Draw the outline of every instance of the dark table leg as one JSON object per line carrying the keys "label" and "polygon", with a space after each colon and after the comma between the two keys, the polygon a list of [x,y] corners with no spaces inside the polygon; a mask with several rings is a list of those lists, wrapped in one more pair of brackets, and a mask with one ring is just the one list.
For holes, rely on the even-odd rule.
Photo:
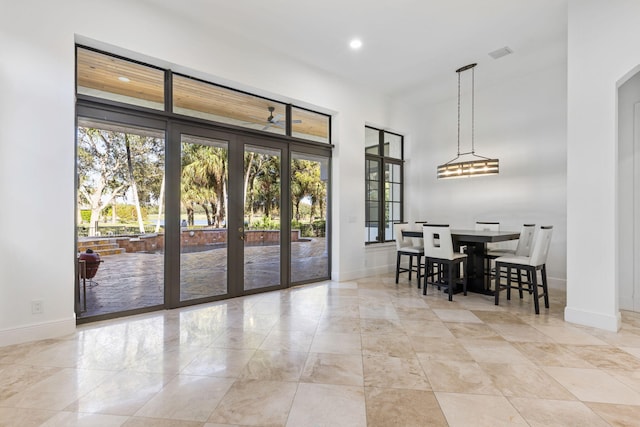
{"label": "dark table leg", "polygon": [[484,255],[486,251],[486,244],[482,242],[456,242],[456,250],[459,250],[460,246],[466,246],[467,248],[466,252],[468,257],[466,264],[467,286],[468,291],[482,294],[493,295],[488,282],[488,278],[484,273]]}

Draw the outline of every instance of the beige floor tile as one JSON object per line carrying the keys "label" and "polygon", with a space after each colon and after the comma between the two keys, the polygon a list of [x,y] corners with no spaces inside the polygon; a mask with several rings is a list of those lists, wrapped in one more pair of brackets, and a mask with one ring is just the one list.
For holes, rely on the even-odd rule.
{"label": "beige floor tile", "polygon": [[327,353],[350,354],[361,354],[362,348],[361,341],[361,337],[359,333],[317,333],[314,337],[309,351],[316,353]]}
{"label": "beige floor tile", "polygon": [[478,364],[474,362],[454,361],[430,360],[425,361],[421,360],[422,365],[433,390],[440,392],[465,393],[486,394],[501,395],[500,391],[496,388],[492,381],[490,376],[483,371]]}
{"label": "beige floor tile", "polygon": [[364,318],[360,320],[360,329],[361,333],[366,334],[404,334],[404,329],[403,324],[397,319],[388,319],[368,318]]}
{"label": "beige floor tile", "polygon": [[359,309],[359,313],[361,318],[381,319],[399,320],[399,317],[395,308],[392,304],[388,303],[382,304],[366,304],[360,303]]}
{"label": "beige floor tile", "polygon": [[294,352],[308,352],[314,336],[312,333],[298,331],[294,331],[272,330],[260,346],[260,350],[278,350]]}
{"label": "beige floor tile", "polygon": [[505,396],[527,397],[545,399],[572,400],[577,399],[570,392],[549,375],[541,368],[530,363],[520,365],[516,364],[494,363],[480,363],[480,367],[489,375],[493,383],[501,392]]}
{"label": "beige floor tile", "polygon": [[496,307],[489,296],[472,294],[447,302],[447,295],[430,288],[427,297],[411,283],[396,284],[392,274],[348,282],[327,282],[199,305],[83,325],[63,338],[0,348],[0,425],[16,426],[132,426],[213,427],[322,424],[341,425],[355,413],[354,425],[434,425],[495,426],[528,423],[532,425],[600,425],[602,419],[614,426],[637,425],[640,394],[640,314],[623,312],[621,331],[614,333],[567,323],[563,321],[564,292],[551,289],[551,309],[535,316],[530,300],[505,302]]}
{"label": "beige floor tile", "polygon": [[586,405],[608,422],[612,427],[628,427],[637,426],[640,419],[640,406],[623,405],[599,403],[586,403]]}
{"label": "beige floor tile", "polygon": [[253,356],[245,366],[240,376],[241,379],[284,381],[298,381],[300,377],[307,358],[307,353],[300,352],[278,351],[269,351],[257,350]]}
{"label": "beige floor tile", "polygon": [[189,421],[179,420],[174,420],[154,418],[136,417],[132,417],[121,426],[126,427],[199,427],[203,424],[200,422]]}
{"label": "beige floor tile", "polygon": [[298,387],[286,425],[291,427],[340,426],[367,426],[364,391],[362,387],[357,387],[321,384],[311,384],[301,383]]}
{"label": "beige floor tile", "polygon": [[62,368],[35,366],[11,365],[0,365],[0,404],[15,395],[26,390],[35,384],[43,381],[61,371]]}
{"label": "beige floor tile", "polygon": [[366,356],[369,355],[382,355],[396,357],[414,357],[415,355],[411,342],[406,335],[395,335],[362,334],[362,354]]}
{"label": "beige floor tile", "polygon": [[65,409],[69,411],[118,415],[132,415],[138,410],[150,399],[157,394],[172,377],[154,373],[120,372],[105,379],[99,386],[83,396]]}
{"label": "beige floor tile", "polygon": [[518,412],[504,396],[486,396],[473,394],[447,393],[437,392],[435,394],[448,423],[449,427],[491,427],[514,426],[529,426]]}
{"label": "beige floor tile", "polygon": [[414,295],[410,293],[406,296],[401,296],[392,299],[392,304],[396,309],[397,313],[400,308],[414,308],[422,311],[423,312],[428,312],[428,306],[425,300],[421,299],[416,299]]}
{"label": "beige floor tile", "polygon": [[507,324],[512,325],[525,324],[520,318],[520,317],[514,314],[507,311],[488,311],[480,309],[481,310],[472,310],[473,314],[484,322],[488,324]]}
{"label": "beige floor tile", "polygon": [[553,339],[554,342],[562,344],[579,345],[607,345],[606,342],[584,332],[578,328],[565,325],[558,326],[534,325],[538,330]]}
{"label": "beige floor tile", "polygon": [[496,323],[489,326],[506,340],[510,342],[541,342],[543,343],[548,342],[550,343],[554,341],[548,336],[544,334],[537,329],[527,324],[516,324]]}
{"label": "beige floor tile", "polygon": [[367,423],[369,427],[414,426],[446,427],[447,423],[433,392],[424,390],[410,390],[386,388],[366,387],[365,391],[367,407]]}
{"label": "beige floor tile", "polygon": [[640,370],[640,359],[618,348],[606,345],[608,346],[573,346],[570,350],[580,358],[601,369],[612,369],[635,370]]}
{"label": "beige floor tile", "polygon": [[82,396],[99,386],[111,373],[106,371],[77,370],[79,369],[66,368],[50,376],[46,377],[41,381],[14,395],[7,399],[2,401],[1,405],[22,408],[31,408],[42,409],[61,410],[71,404]]}
{"label": "beige floor tile", "polygon": [[623,346],[619,347],[621,349],[632,355],[640,360],[640,347],[631,347],[625,346],[623,343]]}
{"label": "beige floor tile", "polygon": [[433,321],[440,320],[426,304],[425,307],[416,307],[396,306],[396,312],[400,320],[414,320]]}
{"label": "beige floor tile", "polygon": [[39,427],[45,422],[53,417],[57,414],[55,411],[18,408],[8,408],[0,407],[0,426],[7,427]]}
{"label": "beige floor tile", "polygon": [[36,352],[33,352],[27,355],[19,361],[20,364],[27,365],[57,367],[76,367],[78,359],[69,357],[70,354],[78,354],[80,351],[78,342],[75,341],[63,340],[51,344],[43,348]]}
{"label": "beige floor tile", "polygon": [[464,309],[433,309],[433,311],[438,317],[438,318],[444,322],[450,322],[473,323],[483,323],[472,311]]}
{"label": "beige floor tile", "polygon": [[232,386],[207,421],[213,423],[262,426],[275,425],[285,425],[298,387],[297,382],[238,380]]}
{"label": "beige floor tile", "polygon": [[447,310],[467,310],[465,306],[457,299],[454,296],[454,301],[448,301],[448,295],[440,291],[437,291],[435,287],[429,286],[428,291],[427,298],[427,303],[432,310],[440,309]]}
{"label": "beige floor tile", "polygon": [[204,350],[180,372],[187,375],[200,375],[220,377],[238,378],[249,361],[256,351],[252,349],[244,350],[213,348],[213,347]]}
{"label": "beige floor tile", "polygon": [[222,398],[234,382],[234,379],[197,376],[180,375],[175,378],[141,408],[134,416],[138,417],[161,418],[197,421],[206,421]]}
{"label": "beige floor tile", "polygon": [[433,338],[411,337],[412,345],[420,361],[431,360],[460,361],[472,361],[474,360],[470,353],[465,348],[460,341],[454,339],[442,338]]}
{"label": "beige floor tile", "polygon": [[193,347],[183,348],[178,347],[164,351],[155,352],[138,357],[131,361],[124,364],[124,370],[145,373],[154,373],[177,374],[201,354],[206,349],[198,347]]}
{"label": "beige floor tile", "polygon": [[461,340],[489,340],[504,341],[504,339],[489,326],[481,323],[453,323],[449,322],[445,324],[452,334],[457,338]]}
{"label": "beige floor tile", "polygon": [[341,316],[333,317],[330,316],[326,317],[322,317],[318,325],[316,333],[360,333],[360,321],[359,317],[339,317]]}
{"label": "beige floor tile", "polygon": [[531,427],[606,427],[610,425],[587,406],[581,402],[561,400],[549,400],[525,398],[509,398],[512,405],[516,408]]}
{"label": "beige floor tile", "polygon": [[627,385],[633,389],[637,392],[640,392],[640,370],[611,370],[607,369],[606,372],[623,383]]}
{"label": "beige floor tile", "polygon": [[363,356],[364,374],[364,381],[365,387],[380,387],[423,390],[430,390],[431,388],[420,363],[417,358],[403,358],[384,356]]}
{"label": "beige floor tile", "polygon": [[359,308],[357,301],[350,304],[334,304],[328,305],[323,309],[321,320],[327,317],[341,317],[354,318],[359,319],[360,315]]}
{"label": "beige floor tile", "polygon": [[640,394],[605,372],[595,369],[568,368],[556,367],[544,367],[543,369],[557,381],[561,384],[580,400],[587,402],[612,403],[617,404],[640,405]]}
{"label": "beige floor tile", "polygon": [[268,333],[261,332],[247,331],[241,329],[233,328],[226,331],[215,338],[210,347],[220,348],[239,349],[257,349],[264,341]]}
{"label": "beige floor tile", "polygon": [[407,335],[415,336],[428,337],[453,338],[453,335],[450,330],[446,327],[445,323],[439,320],[401,320],[404,331]]}
{"label": "beige floor tile", "polygon": [[501,362],[507,364],[513,363],[518,364],[533,364],[530,360],[511,343],[504,341],[498,341],[490,339],[486,340],[472,339],[460,339],[460,343],[476,362],[491,363]]}
{"label": "beige floor tile", "polygon": [[526,357],[535,364],[543,366],[567,367],[578,368],[594,368],[594,365],[582,359],[572,351],[570,346],[566,345],[551,343],[513,343],[512,345],[522,353]]}
{"label": "beige floor tile", "polygon": [[94,414],[71,412],[63,412],[59,412],[53,417],[49,419],[40,426],[43,427],[119,427],[125,424],[130,417],[125,416]]}
{"label": "beige floor tile", "polygon": [[355,355],[336,354],[322,353],[310,353],[307,360],[300,378],[301,382],[342,385],[363,386],[364,382],[363,377],[363,362],[361,354]]}
{"label": "beige floor tile", "polygon": [[297,331],[304,332],[312,334],[316,332],[319,322],[320,317],[307,317],[303,315],[286,315],[279,319],[275,324],[272,329],[282,330]]}

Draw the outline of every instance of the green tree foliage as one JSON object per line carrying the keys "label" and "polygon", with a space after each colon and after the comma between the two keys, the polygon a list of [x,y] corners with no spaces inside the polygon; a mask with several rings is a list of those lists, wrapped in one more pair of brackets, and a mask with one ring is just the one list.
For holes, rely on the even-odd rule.
{"label": "green tree foliage", "polygon": [[311,200],[311,208],[309,212],[309,222],[313,219],[317,207],[320,219],[324,214],[324,206],[326,195],[326,185],[321,179],[321,175],[320,164],[315,161],[295,159],[292,162],[291,178],[292,176],[291,187],[291,196],[294,209],[294,216],[299,222],[302,218],[302,210],[299,204],[305,199]]}
{"label": "green tree foliage", "polygon": [[[91,213],[89,222],[91,227],[97,222],[105,208],[115,204],[117,199],[125,197],[127,191],[132,185],[131,175],[137,184],[139,200],[142,206],[150,206],[157,203],[164,172],[164,139],[155,137],[80,126],[78,130],[78,154],[77,161],[79,206],[90,209]],[[129,143],[132,173],[130,173],[127,155],[127,138]]]}
{"label": "green tree foliage", "polygon": [[219,147],[188,143],[182,143],[182,177],[181,182],[182,206],[187,211],[188,223],[191,227],[194,223],[194,214],[196,205],[201,206],[206,215],[208,225],[220,227],[223,221],[226,221],[226,209],[225,202],[228,183],[227,162],[227,149]]}

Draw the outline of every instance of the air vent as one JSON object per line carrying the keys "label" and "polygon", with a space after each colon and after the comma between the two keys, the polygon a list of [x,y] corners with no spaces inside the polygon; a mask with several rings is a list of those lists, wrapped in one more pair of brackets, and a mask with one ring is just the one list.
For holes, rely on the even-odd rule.
{"label": "air vent", "polygon": [[505,47],[496,50],[489,53],[489,57],[490,56],[495,59],[498,59],[505,56],[510,54],[514,51],[510,48],[505,46]]}

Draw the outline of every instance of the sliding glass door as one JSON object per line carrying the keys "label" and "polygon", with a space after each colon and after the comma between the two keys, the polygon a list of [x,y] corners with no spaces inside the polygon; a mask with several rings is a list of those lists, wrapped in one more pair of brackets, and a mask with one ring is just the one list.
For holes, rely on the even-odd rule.
{"label": "sliding glass door", "polygon": [[164,308],[171,308],[282,288],[290,285],[329,278],[329,246],[327,232],[329,157],[291,150],[281,141],[191,125],[156,121],[86,108],[86,115],[79,115],[77,133],[77,195],[77,268],[79,275],[76,305],[79,320],[96,320]]}

